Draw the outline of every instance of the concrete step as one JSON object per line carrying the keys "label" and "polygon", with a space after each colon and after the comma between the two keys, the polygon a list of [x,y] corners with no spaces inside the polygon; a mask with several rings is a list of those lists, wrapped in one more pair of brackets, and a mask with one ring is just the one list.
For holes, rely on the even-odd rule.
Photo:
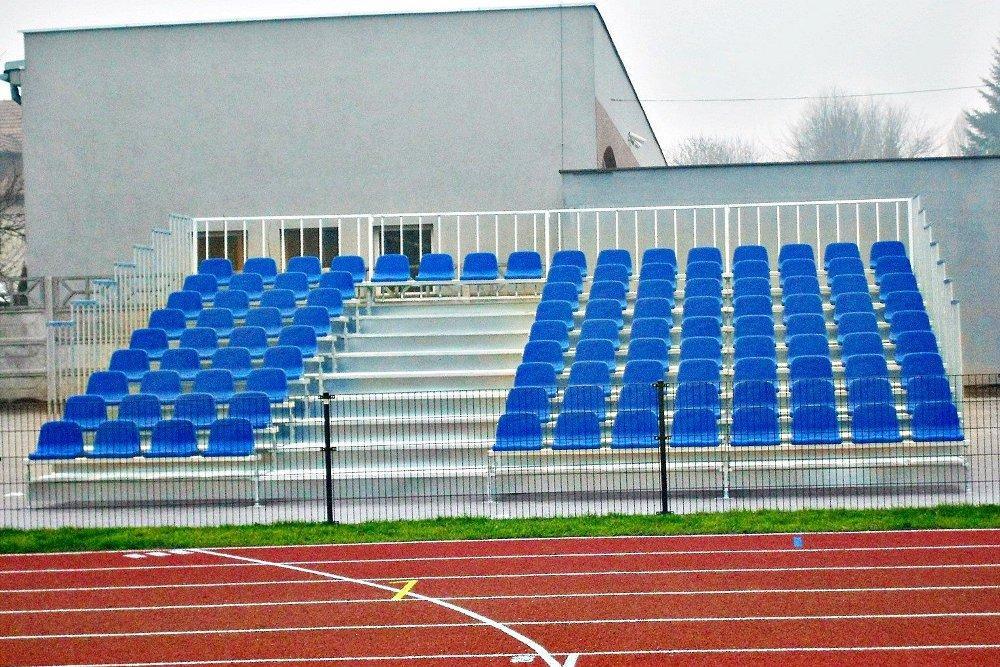
{"label": "concrete step", "polygon": [[322,390],[337,394],[354,394],[378,392],[476,390],[474,389],[506,389],[513,385],[514,369],[500,369],[496,370],[475,370],[404,371],[382,372],[339,372],[327,374],[318,382]]}
{"label": "concrete step", "polygon": [[429,334],[421,332],[407,333],[385,333],[353,334],[348,336],[344,343],[344,352],[349,353],[407,351],[445,351],[457,349],[476,349],[484,351],[523,348],[528,338],[529,329],[507,330],[468,332],[445,332]]}
{"label": "concrete step", "polygon": [[449,333],[474,333],[486,331],[521,330],[528,330],[534,320],[534,311],[519,313],[494,312],[477,309],[450,313],[442,313],[431,311],[417,315],[395,314],[360,316],[357,323],[357,333],[422,333],[426,334]]}
{"label": "concrete step", "polygon": [[339,372],[419,371],[449,370],[447,369],[464,370],[469,374],[475,374],[482,370],[514,369],[520,362],[524,347],[520,348],[488,350],[476,348],[445,350],[399,351],[364,352],[341,353],[336,356],[335,369]]}

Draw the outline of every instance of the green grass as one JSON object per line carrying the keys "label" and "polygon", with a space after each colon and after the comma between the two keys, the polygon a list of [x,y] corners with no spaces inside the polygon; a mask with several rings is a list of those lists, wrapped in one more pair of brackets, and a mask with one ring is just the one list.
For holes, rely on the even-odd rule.
{"label": "green grass", "polygon": [[619,516],[531,519],[454,518],[417,521],[374,522],[346,525],[299,523],[195,528],[181,527],[118,528],[73,528],[24,530],[0,529],[0,553],[20,553],[70,551],[335,543],[537,537],[648,535],[721,534],[788,532],[853,531],[950,528],[1000,528],[1000,505],[984,506],[941,506],[933,508],[858,510],[747,511],[661,516]]}

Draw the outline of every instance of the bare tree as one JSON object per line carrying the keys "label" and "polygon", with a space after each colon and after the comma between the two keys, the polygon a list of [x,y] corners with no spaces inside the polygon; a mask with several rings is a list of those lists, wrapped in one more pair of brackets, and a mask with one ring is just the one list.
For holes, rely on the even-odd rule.
{"label": "bare tree", "polygon": [[913,157],[931,154],[940,144],[934,133],[912,116],[906,107],[875,100],[863,102],[855,98],[842,97],[833,91],[827,95],[811,102],[790,128],[787,150],[788,157],[797,161],[813,161]]}
{"label": "bare tree", "polygon": [[704,135],[694,135],[681,140],[674,148],[671,154],[671,161],[679,165],[726,164],[744,163],[760,161],[760,148],[753,142],[737,137],[731,137]]}
{"label": "bare tree", "polygon": [[0,173],[0,277],[13,277],[21,275],[24,263],[26,230],[24,208],[24,186],[21,159],[13,159],[8,164],[7,169]]}

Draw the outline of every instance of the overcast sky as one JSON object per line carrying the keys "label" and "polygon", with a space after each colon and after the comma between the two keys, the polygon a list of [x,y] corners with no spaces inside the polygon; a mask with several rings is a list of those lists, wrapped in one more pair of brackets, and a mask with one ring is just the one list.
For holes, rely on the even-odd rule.
{"label": "overcast sky", "polygon": [[[787,0],[596,0],[641,97],[656,133],[669,156],[670,146],[689,134],[738,135],[754,139],[778,155],[787,127],[806,102],[796,100],[740,102],[662,102],[655,99],[749,98],[809,96],[834,88],[847,93],[889,92],[976,85],[988,71],[993,47],[1000,36],[1000,0]],[[23,59],[23,40],[19,30],[58,27],[380,12],[546,4],[501,0],[326,0],[1,0],[0,59]],[[907,105],[925,123],[945,136],[962,109],[978,105],[980,97],[973,89],[887,97],[882,99]],[[5,85],[0,96],[10,97]]]}

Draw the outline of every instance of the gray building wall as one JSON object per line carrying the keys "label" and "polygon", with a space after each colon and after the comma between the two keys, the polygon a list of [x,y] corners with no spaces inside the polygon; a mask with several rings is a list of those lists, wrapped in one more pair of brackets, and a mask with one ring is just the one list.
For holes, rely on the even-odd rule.
{"label": "gray building wall", "polygon": [[988,372],[1000,369],[1000,313],[996,293],[1000,272],[1000,157],[984,158],[953,158],[831,163],[742,165],[621,170],[613,172],[583,171],[563,173],[564,206],[571,207],[598,207],[736,203],[920,196],[962,305],[963,348],[966,373]]}
{"label": "gray building wall", "polygon": [[[327,18],[42,32],[26,34],[25,155],[30,271],[35,275],[106,273],[113,261],[129,257],[132,243],[148,242],[149,231],[173,212],[199,216],[501,209],[556,206],[562,201],[559,169],[595,167],[595,60],[606,70],[609,39],[594,7]],[[633,91],[623,70],[600,76],[603,88]]]}

